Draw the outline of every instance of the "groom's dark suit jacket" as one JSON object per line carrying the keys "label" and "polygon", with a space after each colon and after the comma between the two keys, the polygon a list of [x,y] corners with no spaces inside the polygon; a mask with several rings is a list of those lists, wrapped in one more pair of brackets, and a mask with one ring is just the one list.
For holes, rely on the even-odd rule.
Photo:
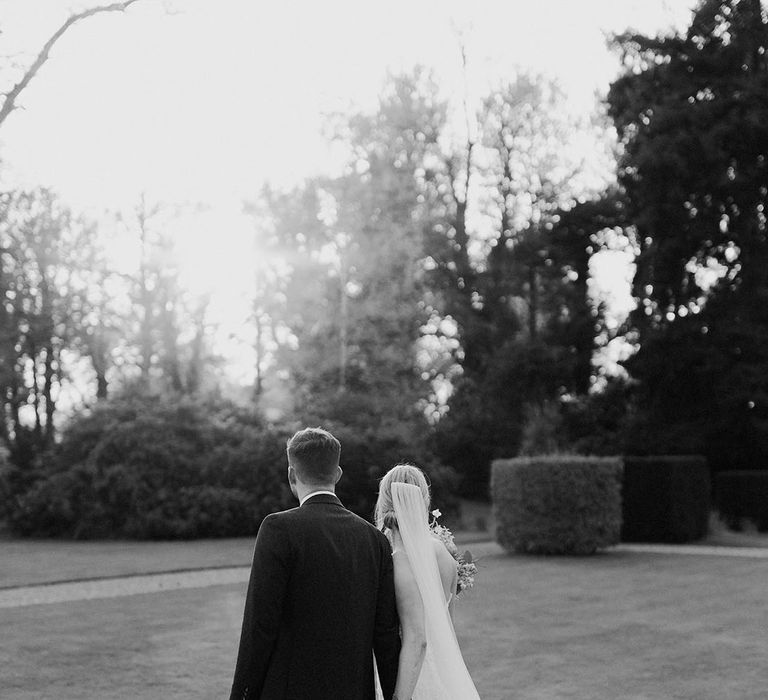
{"label": "groom's dark suit jacket", "polygon": [[268,516],[261,525],[256,540],[231,700],[374,700],[374,651],[385,698],[389,700],[394,692],[400,646],[399,623],[396,610],[391,550],[387,538],[369,523],[345,509],[336,496],[321,494],[309,498],[301,507]]}

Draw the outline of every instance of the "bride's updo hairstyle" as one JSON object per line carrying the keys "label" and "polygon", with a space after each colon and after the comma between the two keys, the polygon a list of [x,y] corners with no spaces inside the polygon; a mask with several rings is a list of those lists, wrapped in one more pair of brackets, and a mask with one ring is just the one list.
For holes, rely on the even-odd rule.
{"label": "bride's updo hairstyle", "polygon": [[380,529],[393,529],[397,526],[392,495],[392,483],[405,483],[417,486],[421,491],[425,506],[425,512],[429,511],[431,499],[428,481],[423,471],[414,465],[406,464],[398,464],[388,471],[380,481],[379,492],[374,513],[375,526]]}

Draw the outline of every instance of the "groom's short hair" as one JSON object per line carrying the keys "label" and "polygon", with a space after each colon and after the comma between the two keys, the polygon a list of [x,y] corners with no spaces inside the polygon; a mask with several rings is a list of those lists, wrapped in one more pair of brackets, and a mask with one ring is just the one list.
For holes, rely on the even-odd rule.
{"label": "groom's short hair", "polygon": [[339,464],[341,449],[339,441],[329,432],[321,428],[304,428],[296,433],[288,440],[287,449],[289,465],[296,470],[301,481],[309,485],[329,485],[335,482],[335,471]]}

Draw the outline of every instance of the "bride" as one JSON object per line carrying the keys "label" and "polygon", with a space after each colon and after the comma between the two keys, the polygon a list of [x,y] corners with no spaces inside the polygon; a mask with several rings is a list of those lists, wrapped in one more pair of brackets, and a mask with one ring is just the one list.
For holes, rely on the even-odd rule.
{"label": "bride", "polygon": [[[453,627],[452,616],[457,583],[456,561],[440,540],[431,534],[428,524],[430,494],[425,474],[413,465],[396,465],[381,480],[375,511],[375,524],[386,533],[392,545],[397,606],[400,619],[402,642],[394,700],[479,700],[479,696],[463,660]],[[377,699],[383,698],[377,686]]]}

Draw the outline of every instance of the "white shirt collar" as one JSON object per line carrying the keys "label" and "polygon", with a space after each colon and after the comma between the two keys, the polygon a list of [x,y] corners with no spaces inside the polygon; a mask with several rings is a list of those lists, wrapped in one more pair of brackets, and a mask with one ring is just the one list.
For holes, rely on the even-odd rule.
{"label": "white shirt collar", "polygon": [[329,495],[336,496],[336,495],[333,491],[325,490],[319,490],[310,493],[300,500],[300,506],[302,506],[308,499],[321,494],[325,495]]}

